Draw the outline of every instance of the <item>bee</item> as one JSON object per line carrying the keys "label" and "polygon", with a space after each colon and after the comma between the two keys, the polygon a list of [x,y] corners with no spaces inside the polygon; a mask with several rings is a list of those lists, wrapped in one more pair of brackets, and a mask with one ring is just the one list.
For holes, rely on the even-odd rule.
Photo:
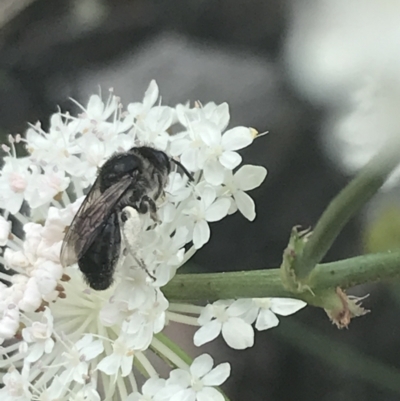
{"label": "bee", "polygon": [[158,223],[156,200],[161,196],[168,181],[168,176],[172,169],[171,162],[176,163],[192,182],[193,177],[179,162],[171,158],[165,152],[145,146],[132,148],[126,152],[117,153],[110,157],[99,170],[98,176],[79,209],[66,233],[61,247],[60,260],[64,267],[77,263],[88,285],[95,290],[104,290],[110,287],[113,281],[114,272],[121,252],[121,226],[129,217],[131,213],[124,212],[125,207],[129,211],[131,207],[140,214],[150,213],[152,219]]}

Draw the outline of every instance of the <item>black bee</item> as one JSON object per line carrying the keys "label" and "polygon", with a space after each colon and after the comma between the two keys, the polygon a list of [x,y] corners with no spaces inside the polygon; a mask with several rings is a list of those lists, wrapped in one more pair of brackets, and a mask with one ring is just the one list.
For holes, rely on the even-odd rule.
{"label": "black bee", "polygon": [[139,213],[144,214],[148,212],[154,221],[158,221],[157,216],[157,209],[155,201],[160,197],[167,183],[172,161],[178,165],[189,178],[193,179],[188,171],[178,162],[172,159],[163,152],[149,147],[132,147],[128,152],[114,154],[99,170],[98,176],[78,211],[67,231],[62,244],[60,259],[64,267],[77,263],[90,287],[96,290],[105,290],[112,284],[114,272],[121,251],[121,236],[120,221],[127,218],[122,211],[127,206],[133,207]]}

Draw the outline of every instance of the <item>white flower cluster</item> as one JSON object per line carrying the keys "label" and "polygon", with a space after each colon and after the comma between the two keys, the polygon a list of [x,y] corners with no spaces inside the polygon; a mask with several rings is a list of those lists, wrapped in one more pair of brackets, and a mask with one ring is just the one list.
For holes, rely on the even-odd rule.
{"label": "white flower cluster", "polygon": [[[200,345],[217,337],[221,331],[228,344],[241,350],[253,344],[254,335],[251,323],[260,330],[275,326],[279,322],[273,313],[284,315],[295,312],[306,304],[299,301],[276,299],[260,299],[219,302],[204,307],[182,304],[169,304],[161,289],[190,257],[210,239],[210,224],[238,210],[251,221],[255,218],[255,204],[246,192],[260,185],[266,176],[265,167],[246,165],[233,172],[241,162],[241,157],[236,151],[251,144],[258,133],[254,129],[241,127],[226,130],[229,120],[228,104],[179,105],[174,108],[156,105],[159,96],[157,84],[152,81],[141,103],[130,104],[124,112],[118,98],[112,94],[105,105],[99,96],[92,96],[86,109],[77,117],[59,113],[52,116],[49,131],[45,133],[38,124],[29,129],[24,140],[21,136],[10,137],[10,146],[2,145],[7,155],[0,179],[0,207],[6,211],[0,218],[0,245],[5,248],[0,260],[4,267],[0,274],[0,308],[1,378],[4,386],[0,391],[1,400],[14,401],[111,400],[222,400],[223,396],[214,387],[223,383],[230,374],[229,364],[222,364],[213,369],[211,356],[202,355],[190,365],[176,353],[170,342],[161,332],[167,322],[178,322],[201,327],[195,336],[194,343]],[[147,215],[140,215],[141,233],[136,255],[129,253],[120,259],[116,272],[114,285],[106,291],[96,292],[87,287],[76,265],[63,269],[60,263],[60,250],[66,228],[70,225],[84,197],[84,190],[94,181],[98,169],[113,153],[144,145],[155,147],[178,159],[194,175],[194,182],[176,172],[172,172],[163,197],[158,202],[159,224],[154,224]],[[151,350],[176,368],[167,380],[160,379],[149,355]],[[16,144],[25,142],[29,157],[16,157]],[[149,378],[139,394],[136,379],[138,373]],[[23,240],[11,231],[11,222],[24,230]],[[142,261],[154,279],[137,264]]]}

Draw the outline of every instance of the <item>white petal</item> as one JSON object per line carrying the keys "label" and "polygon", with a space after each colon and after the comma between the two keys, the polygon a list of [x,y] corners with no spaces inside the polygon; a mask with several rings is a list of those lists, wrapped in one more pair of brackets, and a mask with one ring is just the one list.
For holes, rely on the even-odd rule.
{"label": "white petal", "polygon": [[235,183],[238,188],[244,191],[248,191],[260,186],[266,177],[268,171],[264,167],[260,166],[250,165],[244,165],[236,172],[233,179]]}
{"label": "white petal", "polygon": [[235,201],[233,200],[235,199],[229,198],[230,202],[230,207],[228,211],[228,215],[231,215],[235,213],[238,209]]}
{"label": "white petal", "polygon": [[201,122],[200,124],[196,125],[195,130],[199,135],[203,142],[209,147],[213,147],[219,145],[219,144],[221,140],[221,134],[220,130],[216,127],[216,125],[210,122]]}
{"label": "white petal", "polygon": [[29,362],[30,363],[36,362],[43,354],[44,349],[43,348],[42,344],[37,343],[32,345],[29,353],[30,354],[25,357],[25,361]]}
{"label": "white petal", "polygon": [[236,317],[237,317],[246,313],[253,307],[253,303],[252,299],[248,298],[246,299],[239,299],[234,301],[227,309],[229,316]]}
{"label": "white petal", "polygon": [[204,209],[206,209],[213,203],[216,198],[216,192],[214,188],[209,185],[206,185],[200,192],[200,194],[202,201],[204,205]]}
{"label": "white petal", "polygon": [[204,166],[204,170],[203,171],[205,180],[209,183],[216,186],[222,184],[222,183],[224,179],[224,167],[216,160],[208,160]]}
{"label": "white petal", "polygon": [[212,222],[218,221],[225,217],[227,215],[230,205],[230,201],[226,198],[221,198],[216,201],[206,210],[205,217],[207,221]]}
{"label": "white petal", "polygon": [[231,370],[230,364],[228,363],[222,363],[217,366],[210,372],[204,376],[203,381],[204,385],[209,386],[219,386],[226,381],[230,374]]}
{"label": "white petal", "polygon": [[225,167],[230,170],[232,170],[238,166],[241,162],[242,161],[242,157],[237,153],[233,151],[226,151],[222,153],[222,154],[219,158],[219,162]]}
{"label": "white petal", "polygon": [[125,401],[141,401],[142,399],[142,394],[138,392],[133,393],[129,394]]}
{"label": "white petal", "polygon": [[188,148],[192,142],[189,138],[185,137],[183,138],[177,139],[171,142],[170,149],[170,154],[173,156],[180,156],[184,151],[184,150]]}
{"label": "white petal", "polygon": [[260,308],[254,306],[250,309],[244,314],[240,316],[246,323],[253,324],[256,320],[258,316]]}
{"label": "white petal", "polygon": [[203,354],[196,358],[195,358],[190,367],[190,371],[192,375],[197,377],[200,378],[204,376],[209,373],[212,369],[214,363],[212,358],[211,356],[207,354]]}
{"label": "white petal", "polygon": [[214,317],[214,309],[212,305],[208,304],[202,310],[198,319],[198,323],[202,326],[209,322]]}
{"label": "white petal", "polygon": [[183,151],[183,152],[181,156],[181,162],[189,171],[194,172],[195,172],[200,168],[198,159],[198,155],[199,151],[197,148],[192,148],[190,147]]}
{"label": "white petal", "polygon": [[181,369],[176,369],[171,371],[170,376],[167,382],[168,385],[177,385],[181,387],[182,388],[186,388],[190,385],[191,381],[191,376],[189,372],[185,370]]}
{"label": "white petal", "polygon": [[307,305],[304,301],[295,299],[285,298],[271,298],[271,306],[270,308],[273,312],[283,316],[287,316],[292,314],[303,308]]}
{"label": "white petal", "polygon": [[90,360],[94,358],[100,354],[104,349],[103,345],[102,340],[96,340],[91,343],[92,344],[87,345],[83,350],[82,348],[82,353],[85,357],[86,360]]}
{"label": "white petal", "polygon": [[201,327],[195,334],[194,337],[194,345],[199,346],[200,346],[215,339],[220,333],[221,331],[222,324],[216,320],[214,320]]}
{"label": "white petal", "polygon": [[279,320],[278,319],[272,311],[268,309],[261,309],[261,310],[257,319],[256,322],[255,326],[257,330],[265,330],[270,328],[275,327],[279,324]]}
{"label": "white petal", "polygon": [[207,243],[210,237],[210,229],[208,224],[205,220],[201,220],[197,222],[196,223],[194,227],[193,238],[193,243],[196,249],[200,249],[205,243]]}
{"label": "white petal", "polygon": [[161,401],[169,401],[172,397],[173,396],[179,392],[182,391],[182,387],[178,385],[168,384],[166,386],[158,391],[156,397],[154,397],[154,400]]}
{"label": "white petal", "polygon": [[108,356],[104,358],[103,358],[97,366],[97,370],[99,370],[103,372],[108,375],[113,375],[117,373],[119,369],[121,361],[121,358],[115,354],[112,354]]}
{"label": "white petal", "polygon": [[226,103],[222,103],[216,107],[212,116],[212,121],[216,123],[218,127],[221,131],[225,130],[229,122],[230,117],[229,110],[229,105]]}
{"label": "white petal", "polygon": [[246,127],[236,127],[227,131],[226,131],[222,137],[221,143],[224,149],[229,150],[236,150],[241,149],[249,145],[253,142],[254,137],[251,130]]}
{"label": "white petal", "polygon": [[54,344],[54,340],[52,338],[48,338],[45,343],[45,345],[44,349],[45,353],[49,353],[53,350]]}
{"label": "white petal", "polygon": [[189,388],[181,391],[172,396],[168,401],[196,401],[196,394],[193,389]]}
{"label": "white petal", "polygon": [[214,388],[210,387],[206,387],[201,390],[201,391],[197,393],[197,401],[224,401],[225,399],[223,396],[219,391]]}
{"label": "white petal", "polygon": [[81,339],[76,342],[75,346],[78,350],[82,350],[83,348],[88,346],[92,343],[93,339],[93,336],[90,334],[85,334]]}
{"label": "white petal", "polygon": [[169,138],[165,135],[159,135],[153,140],[154,146],[156,149],[165,151],[167,147]]}
{"label": "white petal", "polygon": [[238,190],[233,196],[237,206],[239,210],[243,215],[246,218],[251,221],[255,220],[256,215],[255,210],[255,204],[253,200],[249,195],[242,191]]}
{"label": "white petal", "polygon": [[254,331],[251,325],[239,318],[233,317],[223,324],[222,329],[222,334],[224,339],[229,346],[234,349],[245,349],[254,345]]}
{"label": "white petal", "polygon": [[79,383],[83,384],[85,380],[84,377],[87,376],[88,370],[88,364],[84,362],[80,362],[77,366],[74,366],[70,368],[72,371],[72,378]]}
{"label": "white petal", "polygon": [[128,376],[131,372],[133,368],[133,356],[129,356],[131,357],[123,357],[121,363],[121,376],[124,377]]}
{"label": "white petal", "polygon": [[16,194],[13,196],[8,198],[8,196],[4,201],[4,205],[2,205],[3,208],[7,210],[12,214],[16,214],[21,208],[24,199],[22,194]]}
{"label": "white petal", "polygon": [[143,106],[147,108],[149,108],[154,105],[158,97],[159,93],[159,91],[158,86],[155,80],[152,80],[149,85],[144,95],[143,102]]}
{"label": "white petal", "polygon": [[104,105],[101,99],[98,95],[91,95],[89,99],[87,107],[87,112],[90,117],[96,119],[96,118],[100,118],[102,114],[104,109]]}

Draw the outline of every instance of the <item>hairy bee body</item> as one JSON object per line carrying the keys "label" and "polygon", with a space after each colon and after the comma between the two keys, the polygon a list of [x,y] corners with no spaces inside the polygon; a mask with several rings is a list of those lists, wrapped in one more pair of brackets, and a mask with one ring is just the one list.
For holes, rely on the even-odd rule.
{"label": "hairy bee body", "polygon": [[126,152],[115,154],[99,169],[98,177],[88,193],[67,231],[62,246],[60,258],[64,267],[77,263],[90,287],[96,290],[105,290],[112,284],[114,272],[121,252],[121,238],[120,215],[124,208],[128,206],[133,208],[140,214],[150,213],[153,220],[157,221],[157,214],[156,201],[162,193],[166,185],[171,168],[171,160],[164,152],[144,146],[133,148]]}

